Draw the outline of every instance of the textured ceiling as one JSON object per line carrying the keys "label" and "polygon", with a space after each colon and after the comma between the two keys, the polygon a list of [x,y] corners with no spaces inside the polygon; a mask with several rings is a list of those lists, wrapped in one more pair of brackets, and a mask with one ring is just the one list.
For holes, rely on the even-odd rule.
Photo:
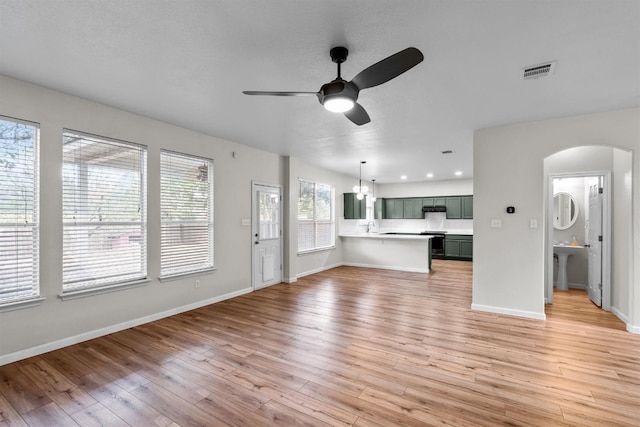
{"label": "textured ceiling", "polygon": [[[437,179],[453,179],[455,170],[463,171],[461,178],[472,177],[472,130],[491,126],[640,106],[640,3],[636,0],[600,1],[576,0],[393,1],[229,0],[55,0],[0,0],[0,73],[209,134],[276,153],[293,156],[356,177],[360,160],[367,160],[362,177],[382,183],[397,182],[403,173],[412,181],[424,181],[428,171]],[[351,51],[341,73],[347,81],[368,66],[406,47],[415,46],[426,56],[422,64],[386,84],[360,92],[360,101],[373,121],[359,128],[339,114],[328,113],[313,97],[249,97],[241,90],[314,91],[337,75],[329,56],[330,47],[344,45]],[[558,61],[554,76],[523,82],[520,68],[552,60]],[[454,154],[442,155],[441,150],[453,150]]]}

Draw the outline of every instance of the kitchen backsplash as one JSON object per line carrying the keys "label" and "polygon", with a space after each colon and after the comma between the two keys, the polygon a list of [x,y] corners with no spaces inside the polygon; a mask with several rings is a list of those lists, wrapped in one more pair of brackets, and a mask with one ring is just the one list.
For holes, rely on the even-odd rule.
{"label": "kitchen backsplash", "polygon": [[[372,231],[388,230],[414,232],[424,231],[429,230],[433,231],[448,230],[473,230],[473,219],[459,220],[447,220],[444,213],[429,213],[429,219],[379,219],[375,220],[375,227]],[[355,232],[362,232],[366,231],[368,220],[347,220],[341,219],[339,222],[339,233],[343,234]],[[442,219],[436,216],[442,215]],[[435,214],[436,217],[430,217]]]}

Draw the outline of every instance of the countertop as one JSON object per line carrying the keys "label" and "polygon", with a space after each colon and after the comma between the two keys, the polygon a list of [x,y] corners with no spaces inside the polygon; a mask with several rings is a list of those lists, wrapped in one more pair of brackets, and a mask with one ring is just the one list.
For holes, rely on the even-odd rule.
{"label": "countertop", "polygon": [[413,235],[391,234],[386,234],[377,232],[373,232],[363,232],[343,233],[339,234],[339,237],[362,238],[388,239],[418,240],[428,240],[432,238],[432,235]]}
{"label": "countertop", "polygon": [[[391,229],[372,230],[373,231],[368,233],[361,231],[343,232],[339,233],[339,237],[358,237],[381,238],[393,238],[410,239],[423,238],[421,239],[432,237],[427,235],[395,235],[383,234],[393,232],[402,233],[419,233],[424,230],[413,230]],[[446,229],[446,235],[464,235],[473,236],[473,230],[469,229]]]}

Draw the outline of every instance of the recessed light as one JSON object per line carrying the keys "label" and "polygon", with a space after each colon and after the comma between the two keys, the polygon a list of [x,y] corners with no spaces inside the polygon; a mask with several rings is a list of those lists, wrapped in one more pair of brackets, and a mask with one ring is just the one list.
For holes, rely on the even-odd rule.
{"label": "recessed light", "polygon": [[406,175],[402,175],[401,178],[402,180],[406,180],[407,178],[407,176]]}
{"label": "recessed light", "polygon": [[460,176],[462,175],[462,171],[456,171],[455,174],[456,176]]}
{"label": "recessed light", "polygon": [[434,176],[433,173],[427,173],[426,177],[428,178],[432,178]]}

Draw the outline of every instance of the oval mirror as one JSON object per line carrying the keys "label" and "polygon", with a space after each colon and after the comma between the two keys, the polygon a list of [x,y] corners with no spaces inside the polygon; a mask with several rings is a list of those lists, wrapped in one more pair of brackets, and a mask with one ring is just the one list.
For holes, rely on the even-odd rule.
{"label": "oval mirror", "polygon": [[554,195],[553,200],[554,224],[554,228],[560,230],[564,230],[574,225],[577,219],[579,210],[576,202],[574,198],[571,194],[564,192],[560,192]]}

